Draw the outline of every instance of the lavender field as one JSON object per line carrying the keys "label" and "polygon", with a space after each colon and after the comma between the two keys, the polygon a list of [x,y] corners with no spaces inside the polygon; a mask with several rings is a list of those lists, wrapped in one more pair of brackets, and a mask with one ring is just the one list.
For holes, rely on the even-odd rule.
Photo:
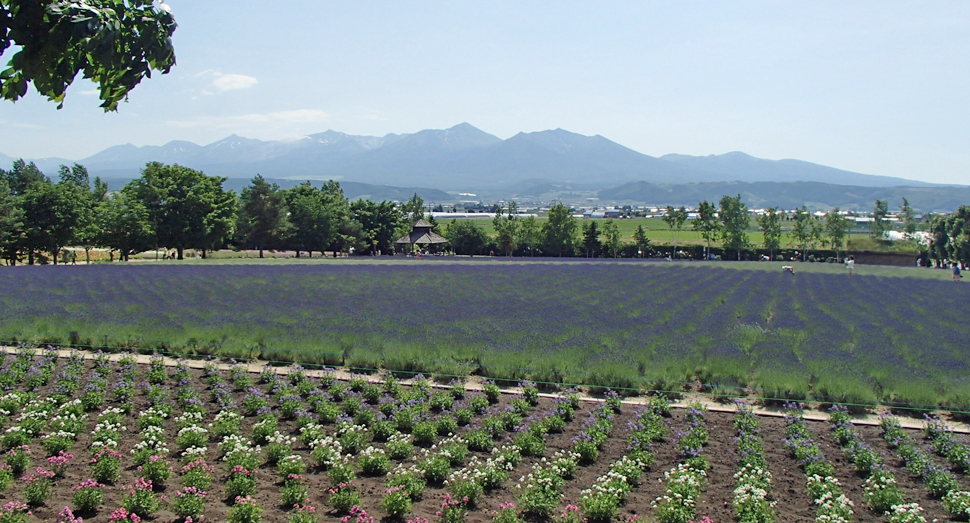
{"label": "lavender field", "polygon": [[970,410],[968,286],[933,280],[798,273],[797,278],[777,272],[726,270],[716,266],[624,263],[461,263],[430,261],[426,264],[192,265],[121,265],[78,267],[34,267],[0,271],[0,336],[6,343],[29,342],[188,353],[444,374],[481,374],[498,378],[669,390],[700,389],[717,394],[754,393],[770,398],[823,398],[852,403],[889,402]]}

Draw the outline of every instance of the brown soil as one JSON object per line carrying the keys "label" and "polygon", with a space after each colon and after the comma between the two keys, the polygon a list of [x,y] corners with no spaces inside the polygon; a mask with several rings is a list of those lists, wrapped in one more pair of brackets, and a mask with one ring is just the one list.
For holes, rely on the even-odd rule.
{"label": "brown soil", "polygon": [[[731,503],[735,471],[733,413],[711,412],[706,416],[711,440],[703,452],[711,464],[708,483],[698,506],[698,516],[708,515],[717,523],[734,521]],[[805,491],[805,476],[782,442],[784,420],[774,417],[761,417],[762,433],[770,471],[774,479],[772,495],[777,502],[778,522],[814,521],[814,509]],[[613,431],[596,463],[580,467],[575,477],[567,482],[561,509],[568,504],[578,504],[580,491],[590,487],[627,449],[627,423],[634,415],[636,407],[624,404],[623,412],[615,418]],[[72,504],[72,486],[90,477],[89,451],[90,435],[96,416],[92,415],[85,421],[85,429],[71,451],[76,457],[65,477],[56,480],[54,493],[45,504],[33,510],[32,521],[56,521],[59,511]],[[676,447],[672,436],[654,447],[655,463],[645,474],[641,484],[628,497],[620,516],[638,514],[650,521],[651,503],[664,490],[663,473],[677,463]],[[885,521],[884,516],[869,512],[865,506],[862,488],[863,478],[856,473],[833,442],[828,423],[817,422],[808,424],[823,447],[827,459],[834,464],[846,493],[856,506],[856,522]],[[929,498],[919,479],[910,477],[892,451],[883,442],[876,427],[859,426],[863,438],[883,454],[887,465],[893,468],[908,501],[921,503],[928,519],[950,520],[939,501]],[[526,458],[515,470],[504,487],[487,495],[467,516],[468,523],[488,522],[501,503],[515,502],[514,487],[519,478],[527,474],[538,458]],[[210,442],[207,461],[217,467],[205,510],[205,521],[225,521],[230,507],[224,495],[226,468],[218,459],[219,453],[216,442]],[[280,489],[275,468],[264,464],[256,499],[265,510],[263,520],[268,523],[288,521],[289,512],[278,506]],[[86,522],[107,522],[112,511],[119,507],[123,487],[132,483],[137,476],[129,458],[120,481],[105,489],[105,503],[97,513],[81,514]],[[327,489],[331,486],[327,474],[311,470],[307,475],[311,505],[316,506],[323,521],[339,519],[339,515],[329,512]],[[383,515],[380,507],[384,492],[384,478],[359,477],[356,481],[363,495],[362,507],[378,521]],[[549,434],[545,456],[570,447],[580,425],[593,407],[585,403],[564,434]],[[428,486],[421,501],[414,504],[412,515],[436,521],[435,513],[445,496],[445,489]],[[118,450],[127,457],[139,437],[135,415],[127,419],[126,439]],[[19,480],[0,495],[0,504],[13,500],[23,500],[23,483]],[[166,427],[173,465],[177,464],[174,421],[168,420]],[[44,465],[41,441],[38,437],[31,444],[34,457],[33,467]],[[176,518],[164,502],[154,521],[175,522]],[[208,399],[207,387],[199,370],[192,370],[196,378],[196,390]],[[176,475],[159,492],[170,497],[180,487]],[[674,429],[683,426],[683,411],[676,408],[669,422]],[[296,450],[310,464],[309,450],[297,441]],[[293,422],[280,422],[281,429],[298,435]],[[245,418],[241,434],[249,436],[253,418]],[[552,406],[552,399],[543,397],[535,413]],[[206,425],[216,413],[215,403],[209,403]],[[136,409],[144,407],[143,391],[136,398]],[[967,476],[960,474],[959,479],[964,488],[970,487]],[[241,403],[243,392],[236,391],[237,401]],[[503,395],[502,403],[510,402],[509,396]]]}

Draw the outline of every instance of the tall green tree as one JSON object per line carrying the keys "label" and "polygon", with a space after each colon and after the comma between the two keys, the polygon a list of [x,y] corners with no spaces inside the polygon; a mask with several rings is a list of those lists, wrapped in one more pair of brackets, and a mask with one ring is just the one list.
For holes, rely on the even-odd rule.
{"label": "tall green tree", "polygon": [[384,201],[377,203],[366,200],[356,200],[349,206],[353,217],[361,226],[364,244],[366,252],[382,254],[392,252],[397,233],[406,219],[398,206],[393,202]]}
{"label": "tall green tree", "polygon": [[721,229],[721,224],[717,215],[717,207],[712,203],[705,200],[699,203],[697,218],[692,223],[694,230],[700,232],[701,236],[707,243],[707,252],[710,253],[711,246],[712,242],[716,240]]}
{"label": "tall green tree", "polygon": [[78,220],[76,224],[74,238],[72,244],[84,247],[86,263],[90,263],[90,252],[97,242],[99,235],[98,226],[96,222],[96,206],[98,202],[96,194],[92,192],[91,181],[87,169],[81,165],[76,163],[71,167],[62,164],[59,168],[59,184],[75,188],[78,199],[79,211]]}
{"label": "tall green tree", "polygon": [[886,232],[891,228],[887,218],[888,214],[888,201],[876,199],[872,214],[873,221],[870,223],[870,236],[877,239],[883,239]]}
{"label": "tall green tree", "polygon": [[575,250],[576,238],[578,230],[578,225],[575,218],[571,215],[569,208],[560,202],[553,206],[548,213],[548,218],[542,228],[543,242],[543,252],[551,256],[571,256]]}
{"label": "tall green tree", "polygon": [[662,219],[670,228],[674,233],[674,255],[676,255],[679,233],[681,230],[688,217],[688,214],[684,205],[677,209],[672,206],[668,205],[665,213]]}
{"label": "tall green tree", "polygon": [[12,194],[6,178],[0,176],[0,255],[12,265],[16,265],[18,251],[23,244],[25,232],[24,227],[24,212],[22,204],[22,197]]}
{"label": "tall green tree", "polygon": [[496,234],[496,242],[500,251],[507,256],[511,256],[519,244],[519,238],[518,236],[521,218],[518,215],[518,208],[516,202],[512,201],[509,205],[507,214],[503,215],[501,205],[493,220],[493,224]]}
{"label": "tall green tree", "polygon": [[141,201],[123,192],[110,194],[96,206],[96,221],[99,234],[97,241],[99,245],[118,252],[120,260],[128,261],[132,254],[151,249],[154,243],[154,233],[151,227],[148,210]]}
{"label": "tall green tree", "polygon": [[613,258],[616,258],[621,243],[620,238],[620,233],[618,225],[611,219],[607,219],[604,223],[603,232],[605,239],[605,244],[607,248],[612,254]]}
{"label": "tall green tree", "polygon": [[420,220],[424,219],[425,214],[424,201],[416,192],[408,201],[401,206],[401,211],[405,218],[404,222],[401,223],[403,228],[401,234],[406,234],[410,232],[412,226]]}
{"label": "tall green tree", "polygon": [[775,251],[780,250],[780,243],[782,234],[781,225],[781,216],[778,212],[778,207],[771,207],[763,214],[758,216],[757,220],[759,227],[763,233],[764,239],[764,248],[769,251],[769,257],[773,260]]}
{"label": "tall green tree", "polygon": [[257,174],[253,179],[250,186],[243,188],[240,198],[240,205],[237,225],[241,242],[248,248],[256,248],[259,253],[259,258],[263,258],[265,249],[277,249],[281,248],[291,232],[291,225],[287,217],[289,211],[286,205],[285,193],[275,183],[269,184],[261,175]]}
{"label": "tall green tree", "polygon": [[949,234],[947,228],[947,222],[946,217],[939,215],[935,215],[930,218],[930,229],[931,237],[929,251],[930,255],[939,265],[948,255]]}
{"label": "tall green tree", "polygon": [[487,236],[483,229],[471,220],[463,220],[459,221],[454,219],[446,226],[445,236],[449,241],[456,255],[473,255],[483,253],[488,240]]}
{"label": "tall green tree", "polygon": [[40,251],[50,253],[56,266],[59,252],[72,241],[76,232],[76,226],[80,218],[84,201],[79,188],[70,184],[53,184],[45,181],[31,184],[24,195],[23,203],[26,244],[30,265],[34,260],[34,253]]}
{"label": "tall green tree", "polygon": [[803,204],[802,208],[796,211],[795,221],[789,233],[790,239],[802,253],[803,257],[803,262],[807,257],[807,252],[812,239],[812,223],[811,225],[812,215]]}
{"label": "tall green tree", "polygon": [[946,227],[949,240],[946,245],[947,251],[947,257],[951,260],[957,261],[964,265],[970,263],[970,206],[962,205],[955,212],[946,217]]}
{"label": "tall green tree", "polygon": [[226,179],[221,177],[210,177],[199,171],[178,165],[167,165],[157,162],[150,162],[142,171],[140,177],[127,184],[122,190],[127,195],[140,201],[148,211],[151,224],[156,236],[156,246],[175,249],[179,260],[183,259],[186,247],[202,249],[204,257],[207,250],[218,247],[233,236],[237,203],[234,192],[225,190],[222,185]]}
{"label": "tall green tree", "polygon": [[746,206],[741,200],[741,196],[731,197],[725,195],[721,199],[718,213],[722,222],[721,227],[724,248],[736,252],[737,259],[740,260],[741,251],[749,247],[750,243],[747,231],[750,221]]}
{"label": "tall green tree", "polygon": [[642,226],[639,224],[633,234],[633,240],[638,250],[639,255],[642,256],[652,250],[651,242]]}
{"label": "tall green tree", "polygon": [[522,219],[518,232],[519,242],[521,246],[529,251],[530,256],[534,256],[535,252],[542,244],[542,229],[536,216],[528,216]]}
{"label": "tall green tree", "polygon": [[839,254],[845,245],[851,228],[851,224],[847,218],[840,212],[838,206],[826,214],[825,227],[829,245],[836,251],[836,258],[840,258]]}
{"label": "tall green tree", "polygon": [[5,171],[0,168],[0,177],[6,180],[11,194],[18,196],[25,194],[29,186],[36,182],[50,181],[36,165],[32,162],[28,164],[23,159],[15,160],[10,171]]}
{"label": "tall green tree", "polygon": [[99,85],[103,109],[112,111],[143,78],[150,77],[153,70],[166,74],[175,63],[175,55],[171,38],[177,26],[168,5],[147,0],[0,0],[0,57],[9,49],[16,49],[6,70],[0,71],[0,98],[15,101],[25,95],[30,83],[42,95],[62,106],[66,91],[79,74]]}
{"label": "tall green tree", "polygon": [[600,233],[598,229],[597,222],[594,220],[590,220],[583,223],[582,228],[583,246],[587,258],[595,258],[599,253],[601,246],[599,238]]}
{"label": "tall green tree", "polygon": [[903,205],[899,207],[903,223],[903,229],[906,234],[910,236],[914,235],[917,230],[917,224],[915,216],[915,211],[909,203],[906,197],[902,198]]}
{"label": "tall green tree", "polygon": [[313,187],[311,183],[307,181],[287,191],[285,195],[287,206],[290,212],[289,220],[293,228],[290,243],[299,258],[301,251],[307,251],[311,257],[314,250],[323,252],[329,244],[333,241],[337,227],[332,221],[320,190]]}

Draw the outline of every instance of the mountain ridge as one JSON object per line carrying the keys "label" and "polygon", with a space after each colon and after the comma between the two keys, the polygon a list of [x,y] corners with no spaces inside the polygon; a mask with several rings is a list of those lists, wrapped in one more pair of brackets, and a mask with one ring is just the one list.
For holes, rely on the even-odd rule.
{"label": "mountain ridge", "polygon": [[[205,146],[177,139],[160,146],[116,145],[76,162],[86,166],[92,175],[116,177],[136,176],[148,161],[176,163],[228,178],[251,178],[255,175],[287,179],[323,179],[379,185],[436,187],[445,190],[471,192],[500,189],[528,179],[542,179],[593,186],[604,190],[639,181],[654,184],[732,182],[809,181],[869,187],[913,186],[924,187],[937,185],[903,178],[857,173],[800,160],[765,160],[737,151],[720,155],[696,156],[673,154],[653,158],[598,135],[587,136],[560,129],[518,133],[504,141],[465,122],[446,129],[428,129],[408,134],[388,134],[381,137],[346,134],[332,129],[293,140],[266,141],[231,135]],[[56,172],[57,164],[75,162],[52,157],[35,161],[42,170]],[[0,154],[0,162],[11,158]]]}

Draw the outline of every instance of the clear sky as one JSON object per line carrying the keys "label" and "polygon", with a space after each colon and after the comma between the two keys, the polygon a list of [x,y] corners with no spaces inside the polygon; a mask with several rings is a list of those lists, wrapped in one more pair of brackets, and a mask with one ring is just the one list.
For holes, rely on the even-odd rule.
{"label": "clear sky", "polygon": [[598,134],[645,154],[720,154],[737,150],[767,159],[795,158],[854,171],[946,183],[970,184],[970,1],[691,1],[574,2],[564,1],[342,1],[168,0],[180,27],[174,36],[178,63],[170,74],[143,81],[114,115],[102,113],[92,84],[78,80],[69,91],[63,111],[34,93],[18,103],[0,102],[0,152],[16,157],[81,159],[115,144],[160,145],[175,139],[207,144],[233,134],[266,140],[291,138],[331,129],[351,134],[408,133],[466,122],[502,138],[525,132],[560,128],[587,135]]}

